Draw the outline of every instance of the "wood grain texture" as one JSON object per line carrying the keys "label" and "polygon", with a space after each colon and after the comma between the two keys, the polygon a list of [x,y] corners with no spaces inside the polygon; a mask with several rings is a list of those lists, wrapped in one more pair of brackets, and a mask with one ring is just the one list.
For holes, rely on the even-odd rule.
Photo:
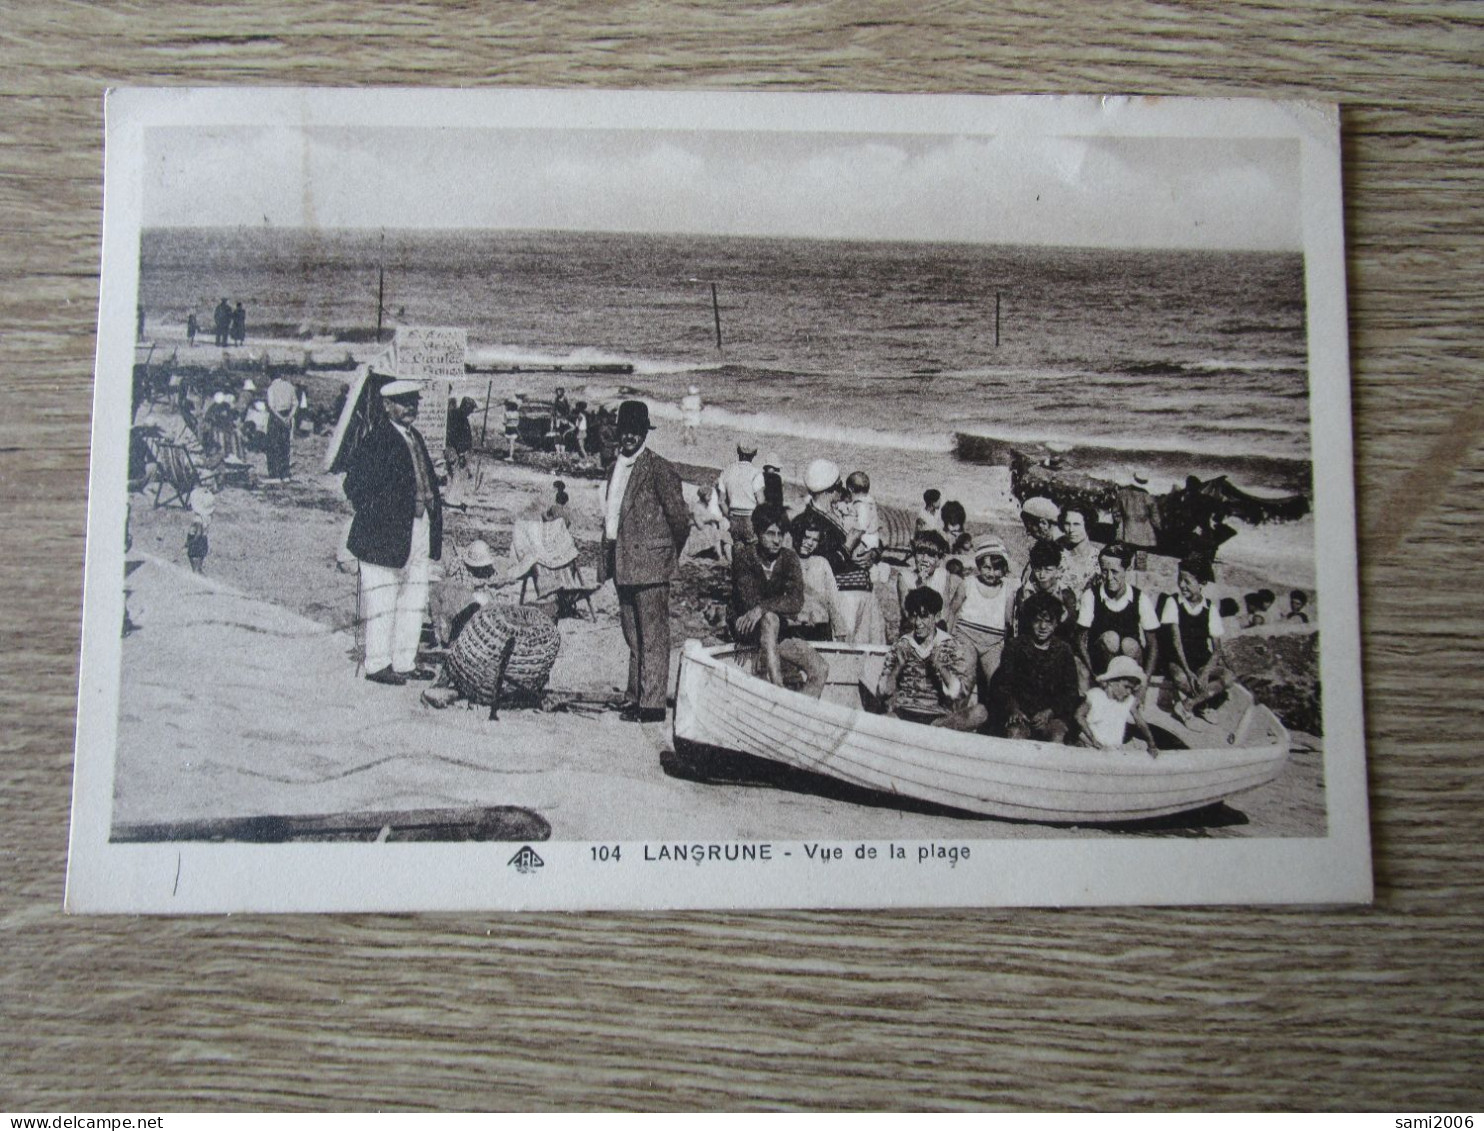
{"label": "wood grain texture", "polygon": [[[0,2],[0,498],[7,520],[0,613],[0,805],[0,1107],[42,1110],[244,1108],[512,1108],[1122,1107],[1478,1109],[1484,1102],[1484,979],[1479,676],[1484,673],[1479,372],[1484,358],[1484,136],[1481,131],[1484,6],[1474,3],[916,3],[575,3],[35,4]],[[100,219],[102,90],[110,84],[374,84],[429,84],[1006,93],[1037,91],[1314,96],[1342,103],[1367,695],[1378,900],[1374,910],[1262,910],[145,919],[65,919],[60,912],[67,832]]]}

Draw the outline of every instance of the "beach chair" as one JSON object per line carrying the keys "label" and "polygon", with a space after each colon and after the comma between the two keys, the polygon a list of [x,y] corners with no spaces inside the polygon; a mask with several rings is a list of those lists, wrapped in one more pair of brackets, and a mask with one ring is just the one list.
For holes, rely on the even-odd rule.
{"label": "beach chair", "polygon": [[507,574],[508,580],[521,579],[521,587],[518,603],[524,604],[528,586],[534,581],[538,599],[551,593],[557,597],[559,612],[565,609],[576,611],[576,603],[579,599],[586,603],[590,619],[597,621],[590,599],[593,588],[585,584],[578,561],[578,549],[565,523],[561,521],[526,520],[516,523],[513,530],[511,552],[515,561]]}
{"label": "beach chair", "polygon": [[[203,474],[197,466],[189,450],[184,444],[161,439],[153,442],[156,465],[157,484],[154,500],[154,507],[167,506],[178,501],[182,507],[189,509],[191,492],[199,485],[204,485],[211,489],[216,490],[216,476]],[[162,498],[168,490],[172,497]]]}

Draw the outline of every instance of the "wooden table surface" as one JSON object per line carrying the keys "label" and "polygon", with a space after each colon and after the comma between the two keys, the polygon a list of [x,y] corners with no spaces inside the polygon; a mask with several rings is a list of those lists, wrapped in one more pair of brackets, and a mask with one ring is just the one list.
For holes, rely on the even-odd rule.
{"label": "wooden table surface", "polygon": [[[906,1107],[1478,1109],[1484,1101],[1484,874],[1479,835],[1484,769],[1479,733],[1484,605],[1480,558],[1484,246],[1484,6],[1476,3],[1115,3],[980,5],[957,3],[519,3],[89,4],[0,2],[0,250],[0,497],[4,505],[0,765],[0,1109],[129,1111],[217,1108],[841,1108]],[[100,223],[102,92],[108,84],[547,85],[552,86],[992,93],[1091,92],[1316,97],[1342,104],[1370,772],[1378,897],[1374,909],[759,914],[66,918],[61,910],[70,787]]]}

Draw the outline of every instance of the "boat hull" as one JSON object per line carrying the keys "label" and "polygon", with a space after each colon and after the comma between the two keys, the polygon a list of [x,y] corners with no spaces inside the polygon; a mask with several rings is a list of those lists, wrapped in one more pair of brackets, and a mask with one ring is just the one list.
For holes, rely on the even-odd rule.
{"label": "boat hull", "polygon": [[1141,820],[1200,808],[1270,782],[1281,772],[1288,754],[1288,734],[1270,711],[1245,699],[1230,724],[1192,732],[1148,702],[1145,714],[1153,726],[1202,747],[1158,752],[1102,751],[1057,744],[990,737],[925,726],[854,708],[844,701],[857,684],[873,685],[885,648],[828,643],[816,646],[831,666],[831,687],[821,701],[778,687],[749,673],[749,650],[724,647],[707,648],[692,640],[681,655],[674,728],[676,740],[736,751],[869,790],[989,816],[1052,823],[1102,823]]}

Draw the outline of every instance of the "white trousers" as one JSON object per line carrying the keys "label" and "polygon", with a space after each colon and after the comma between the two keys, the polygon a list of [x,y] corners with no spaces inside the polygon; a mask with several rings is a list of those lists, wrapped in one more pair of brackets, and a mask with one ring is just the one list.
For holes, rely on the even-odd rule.
{"label": "white trousers", "polygon": [[389,666],[404,674],[415,669],[417,649],[428,603],[430,570],[430,524],[426,516],[414,520],[408,562],[399,570],[361,561],[359,565],[360,601],[365,637],[365,670],[372,674]]}

